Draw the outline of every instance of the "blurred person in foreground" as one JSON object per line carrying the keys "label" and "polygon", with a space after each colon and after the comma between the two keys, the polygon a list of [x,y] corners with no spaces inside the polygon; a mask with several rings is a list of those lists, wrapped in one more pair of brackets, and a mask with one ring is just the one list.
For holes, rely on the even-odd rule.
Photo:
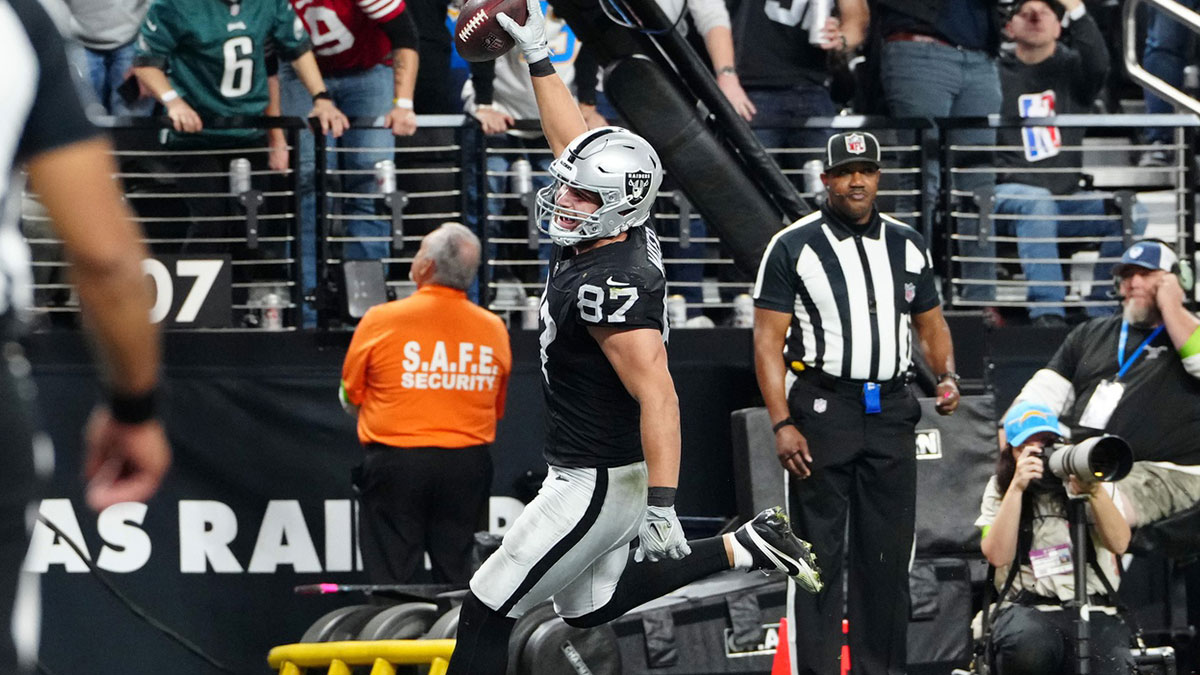
{"label": "blurred person in foreground", "polygon": [[[8,131],[3,140],[2,197],[10,203],[19,200],[23,187],[17,165],[23,164],[64,245],[108,396],[93,412],[86,425],[84,469],[87,505],[98,511],[121,502],[146,500],[155,493],[170,463],[169,443],[155,413],[160,361],[158,331],[149,321],[151,296],[140,266],[147,254],[112,176],[116,173],[109,142],[87,121],[58,31],[38,3],[32,0],[11,0],[0,8],[0,24],[9,38],[4,43]],[[54,462],[49,439],[35,427],[35,388],[18,342],[23,310],[31,305],[29,252],[20,234],[13,209],[0,222],[0,335],[4,364],[0,371],[0,444],[6,464],[0,480],[0,622],[11,630],[0,637],[0,673],[31,673],[37,656],[40,611],[37,574],[20,572],[27,545],[28,515]]]}

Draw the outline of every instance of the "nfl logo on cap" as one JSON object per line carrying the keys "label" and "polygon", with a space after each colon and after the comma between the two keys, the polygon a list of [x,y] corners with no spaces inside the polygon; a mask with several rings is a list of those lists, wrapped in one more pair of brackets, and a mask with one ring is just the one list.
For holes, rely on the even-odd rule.
{"label": "nfl logo on cap", "polygon": [[845,164],[854,163],[868,163],[879,167],[880,161],[880,148],[879,143],[875,136],[868,132],[847,132],[831,135],[826,146],[825,166],[826,170]]}

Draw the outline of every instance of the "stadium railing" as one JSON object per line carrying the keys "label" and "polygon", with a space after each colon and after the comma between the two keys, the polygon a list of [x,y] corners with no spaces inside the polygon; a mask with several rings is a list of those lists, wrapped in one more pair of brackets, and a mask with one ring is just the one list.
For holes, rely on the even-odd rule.
{"label": "stadium railing", "polygon": [[[1196,144],[1200,119],[1192,115],[1062,115],[1043,119],[991,118],[938,120],[939,127],[947,131],[970,128],[999,130],[1017,128],[1048,141],[1051,129],[1087,128],[1082,144],[1055,146],[1052,150],[1075,160],[1063,168],[1031,166],[1010,170],[997,168],[992,158],[996,152],[1024,152],[1024,145],[970,145],[950,142],[942,143],[939,165],[943,183],[938,211],[943,224],[938,227],[944,256],[943,292],[948,308],[1067,306],[1075,307],[1116,306],[1118,299],[1087,300],[1092,282],[1092,267],[1096,262],[1115,263],[1120,257],[1098,257],[1101,243],[1119,240],[1121,251],[1139,236],[1158,238],[1180,248],[1187,260],[1195,258]],[[996,212],[995,185],[1010,182],[1038,185],[1040,176],[1082,172],[1084,179],[1080,194],[1050,197],[1057,204],[1073,200],[1100,198],[1107,206],[1103,215],[1058,215],[1051,218],[1058,221],[1110,221],[1121,234],[1071,237],[1063,234],[1034,240],[1018,238],[1008,225],[1018,219],[1040,220],[1038,216]],[[1066,298],[1058,303],[1029,301],[1026,296],[1033,286],[1057,283],[1027,280],[1021,270],[1021,262],[1065,265],[1069,271],[1061,276]],[[1176,142],[1163,148],[1172,154],[1168,166],[1137,167],[1136,153],[1151,147],[1129,142],[1143,126],[1172,127]],[[1058,256],[1021,259],[1016,246],[1031,241],[1055,244]],[[961,187],[967,177],[982,177],[986,184],[968,189]],[[1139,235],[1135,222],[1142,217],[1146,231]],[[994,265],[997,273],[980,274]]]}
{"label": "stadium railing", "polygon": [[[536,322],[530,299],[539,295],[545,277],[549,239],[532,224],[533,191],[548,183],[548,152],[535,124],[521,123],[515,129],[525,135],[484,136],[477,123],[461,115],[422,116],[415,136],[395,138],[387,162],[356,170],[341,168],[343,157],[379,149],[355,146],[352,136],[314,147],[317,238],[315,260],[300,255],[298,140],[307,123],[290,117],[209,121],[209,128],[283,128],[289,144],[289,169],[280,173],[265,168],[266,150],[166,151],[158,142],[165,119],[104,119],[115,138],[120,172],[131,208],[147,233],[160,294],[174,292],[161,315],[171,329],[345,328],[353,322],[346,314],[343,268],[348,245],[384,243],[385,284],[391,297],[405,297],[414,289],[406,274],[421,237],[444,221],[460,221],[482,235],[485,255],[474,297],[516,326]],[[1083,170],[1108,200],[1133,190],[1150,215],[1146,234],[1178,243],[1188,255],[1194,253],[1195,148],[1200,119],[1190,115],[1057,116],[1051,120],[899,120],[854,116],[809,119],[806,129],[868,129],[880,138],[884,163],[878,206],[921,230],[932,248],[948,308],[1029,307],[1013,236],[998,236],[986,224],[1007,217],[987,210],[981,235],[980,203],[988,196],[956,187],[965,175],[995,171],[985,158],[1005,146],[973,146],[951,142],[954,130],[1019,126],[1087,126],[1090,130],[1083,146],[1061,148],[1079,158],[1078,165],[1063,170]],[[656,204],[654,222],[663,244],[674,321],[705,314],[711,322],[745,325],[752,279],[740,272],[668,174]],[[78,308],[63,273],[67,265],[33,194],[27,194],[22,206],[23,230],[34,254],[35,310],[41,326],[74,325]],[[811,205],[824,198],[819,176],[823,147],[767,148]],[[1175,127],[1174,159],[1168,167],[1138,168],[1133,160],[1135,129],[1150,125]],[[181,310],[204,279],[196,274],[195,257],[227,262],[227,297],[210,291],[198,320]],[[1100,241],[1056,237],[1062,249],[1053,262],[1089,271]],[[230,185],[230,157],[257,152],[248,195]],[[385,224],[382,234],[362,237],[346,231],[347,222],[358,217]],[[971,263],[996,264],[1003,278],[975,278],[962,272]],[[1000,246],[993,256],[962,250],[972,236]],[[982,301],[963,296],[969,286],[992,286],[997,299]],[[368,215],[348,213],[344,207],[348,198],[366,199],[374,206]],[[353,120],[354,129],[379,128],[381,119]],[[346,188],[347,177],[373,175],[357,189]],[[317,321],[299,311],[305,298],[317,308]],[[1129,215],[1115,208],[1107,218],[1121,220],[1127,237]],[[1078,282],[1065,302],[1078,305],[1081,291]],[[258,230],[246,225],[253,210]],[[195,209],[216,215],[193,216]],[[712,325],[703,319],[688,325]]]}

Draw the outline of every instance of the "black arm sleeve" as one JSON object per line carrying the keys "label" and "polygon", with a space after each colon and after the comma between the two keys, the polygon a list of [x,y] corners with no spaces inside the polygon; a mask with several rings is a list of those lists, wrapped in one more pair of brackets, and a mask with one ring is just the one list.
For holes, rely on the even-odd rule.
{"label": "black arm sleeve", "polygon": [[575,61],[575,76],[576,98],[580,104],[595,105],[597,97],[596,93],[598,81],[598,61],[593,49],[586,44],[581,47]]}
{"label": "black arm sleeve", "polygon": [[273,40],[267,39],[264,45],[264,69],[268,77],[275,76],[278,74],[280,61],[277,48]]}
{"label": "black arm sleeve", "polygon": [[391,20],[378,24],[388,37],[393,50],[406,49],[417,50],[419,37],[417,26],[409,11],[407,9]]}
{"label": "black arm sleeve", "polygon": [[35,95],[21,137],[16,155],[17,161],[23,161],[38,154],[97,136],[101,132],[87,119],[77,86],[77,81],[68,65],[63,40],[56,27],[36,0],[12,0],[10,4],[22,22],[38,61],[39,76]]}
{"label": "black arm sleeve", "polygon": [[493,102],[494,90],[494,72],[495,66],[494,61],[470,62],[470,76],[474,88],[476,105],[489,105]]}
{"label": "black arm sleeve", "polygon": [[1110,64],[1109,53],[1098,25],[1088,12],[1079,19],[1071,22],[1065,32],[1063,40],[1074,52],[1068,72],[1072,80],[1072,96],[1079,102],[1090,104],[1096,97],[1106,82]]}
{"label": "black arm sleeve", "polygon": [[138,54],[133,58],[132,67],[154,67],[166,71],[167,67],[167,59],[158,55],[142,54]]}

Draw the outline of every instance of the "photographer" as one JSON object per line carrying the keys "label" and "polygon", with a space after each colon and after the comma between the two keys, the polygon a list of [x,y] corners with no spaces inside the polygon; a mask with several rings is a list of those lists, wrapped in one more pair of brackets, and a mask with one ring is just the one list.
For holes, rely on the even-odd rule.
{"label": "photographer", "polygon": [[[997,588],[1004,593],[992,629],[996,674],[1005,675],[1073,673],[1071,636],[1076,613],[1064,610],[1063,603],[1075,598],[1074,564],[1087,565],[1087,591],[1091,608],[1090,620],[1091,672],[1100,675],[1132,673],[1133,660],[1129,650],[1130,632],[1106,595],[1119,584],[1118,556],[1124,553],[1131,536],[1128,513],[1115,483],[1082,482],[1071,476],[1065,485],[1045,468],[1044,454],[1059,438],[1058,420],[1048,406],[1023,402],[1010,409],[1004,418],[1004,435],[1008,440],[1000,453],[995,474],[987,484],[976,525],[982,529],[981,549],[996,571]],[[1073,495],[1086,495],[1090,539],[1089,556],[1094,555],[1095,565],[1072,559],[1067,511],[1068,491]],[[1107,579],[1107,586],[1096,573],[1097,565]],[[1020,565],[1016,574],[1009,574],[1012,564]]]}

